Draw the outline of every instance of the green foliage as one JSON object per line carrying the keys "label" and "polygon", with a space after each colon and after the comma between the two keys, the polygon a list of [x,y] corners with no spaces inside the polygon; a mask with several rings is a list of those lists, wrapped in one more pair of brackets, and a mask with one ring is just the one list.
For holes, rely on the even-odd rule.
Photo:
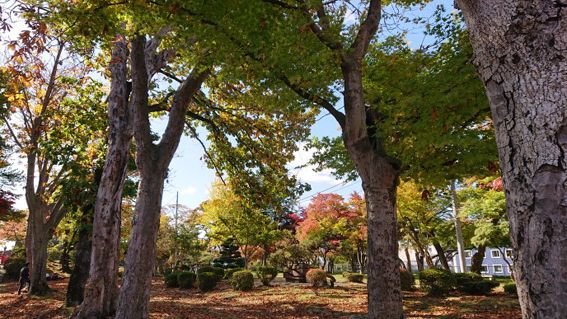
{"label": "green foliage", "polygon": [[312,284],[313,287],[318,287],[323,286],[326,282],[327,274],[324,270],[320,269],[311,269],[307,272],[306,277],[308,282]]}
{"label": "green foliage", "polygon": [[[439,186],[445,184],[447,180],[471,176],[492,174],[490,170],[498,160],[491,120],[490,108],[483,87],[470,60],[473,53],[460,17],[440,10],[436,15],[437,19],[432,23],[428,21],[429,33],[434,40],[434,45],[417,50],[411,48],[401,33],[372,44],[367,55],[364,76],[365,99],[370,106],[368,113],[372,115],[376,122],[371,132],[387,154],[402,161],[402,179],[410,177],[420,183]],[[319,169],[330,168],[337,177],[352,179],[356,176],[355,168],[344,147],[341,137],[333,138],[313,139],[307,146],[317,149],[310,164],[317,164]]]}
{"label": "green foliage", "polygon": [[348,282],[361,283],[363,283],[364,279],[364,274],[347,272],[343,272],[343,277],[347,279]]}
{"label": "green foliage", "polygon": [[189,272],[181,272],[177,274],[177,278],[178,286],[182,289],[187,289],[192,288],[196,280],[196,274]]}
{"label": "green foliage", "polygon": [[490,293],[492,289],[499,285],[497,282],[485,280],[481,275],[474,273],[459,273],[453,274],[455,278],[456,288],[457,291],[467,294],[476,295],[486,295]]}
{"label": "green foliage", "polygon": [[429,294],[437,296],[446,294],[452,290],[453,290],[456,284],[456,279],[450,271],[438,269],[425,269],[419,273],[420,288]]}
{"label": "green foliage", "polygon": [[278,273],[277,269],[273,267],[258,267],[256,271],[258,277],[261,281],[264,286],[269,286],[269,283],[274,279],[275,279]]}
{"label": "green foliage", "polygon": [[218,281],[217,279],[217,275],[215,273],[211,272],[198,272],[197,275],[197,285],[200,291],[205,292],[213,290],[216,286]]}
{"label": "green foliage", "polygon": [[235,272],[245,270],[242,268],[228,268],[230,269],[225,269],[224,279],[230,279]]}
{"label": "green foliage", "polygon": [[21,258],[10,258],[6,264],[5,263],[4,267],[5,272],[4,277],[6,280],[18,280],[19,278],[21,268],[24,267],[25,261],[26,263],[25,259]]}
{"label": "green foliage", "polygon": [[509,295],[517,295],[517,287],[515,283],[508,283],[503,286],[503,288],[505,293]]}
{"label": "green foliage", "polygon": [[164,276],[164,280],[166,287],[171,288],[179,287],[178,280],[178,274],[177,272],[174,272],[167,274]]}
{"label": "green foliage", "polygon": [[245,270],[241,270],[243,271],[238,271],[233,274],[231,279],[230,280],[231,286],[232,286],[234,290],[243,291],[248,291],[252,289],[254,285],[254,277],[251,271]]}
{"label": "green foliage", "polygon": [[[213,186],[210,200],[202,204],[203,214],[201,217],[201,224],[205,226],[205,230],[213,245],[217,245],[229,240],[231,245],[238,245],[243,256],[246,261],[250,261],[251,256],[257,246],[264,247],[268,247],[285,236],[286,232],[278,228],[278,224],[259,209],[247,205],[247,199],[234,193],[231,188],[220,183],[216,182]],[[230,266],[235,267],[244,267],[236,255],[241,254],[232,249],[228,252],[234,256],[223,256],[212,263],[224,267],[225,262],[227,263],[226,267]],[[234,260],[226,260],[226,258],[234,258]]]}
{"label": "green foliage", "polygon": [[234,237],[229,237],[222,243],[220,253],[220,257],[213,260],[211,264],[215,267],[226,269],[237,268],[243,268],[245,265],[245,260],[241,256],[238,245],[234,243]]}
{"label": "green foliage", "polygon": [[[462,203],[461,214],[467,218],[474,226],[474,233],[471,239],[471,244],[476,247],[482,246],[491,247],[503,247],[510,246],[509,231],[509,224],[506,212],[506,205],[504,192],[487,187],[478,187],[470,186],[459,191],[459,196]],[[479,184],[483,185],[485,181],[478,181]]]}
{"label": "green foliage", "polygon": [[412,273],[406,270],[400,270],[400,277],[401,289],[405,291],[411,291],[414,289],[415,279]]}
{"label": "green foliage", "polygon": [[216,267],[206,266],[204,267],[202,267],[197,270],[197,274],[208,272],[214,274],[216,282],[217,281],[219,281],[223,279],[224,275],[225,274],[224,269]]}

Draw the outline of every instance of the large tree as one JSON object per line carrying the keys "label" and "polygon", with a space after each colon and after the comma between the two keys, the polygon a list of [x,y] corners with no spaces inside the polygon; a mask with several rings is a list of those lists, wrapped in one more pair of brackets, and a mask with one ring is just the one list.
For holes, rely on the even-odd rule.
{"label": "large tree", "polygon": [[84,62],[68,42],[59,34],[49,31],[45,24],[30,18],[26,21],[28,27],[19,33],[18,40],[10,41],[8,45],[12,53],[3,70],[11,76],[6,91],[10,113],[3,116],[3,120],[17,149],[26,159],[25,196],[29,211],[26,239],[26,255],[31,264],[30,294],[44,294],[48,287],[46,281],[47,245],[55,229],[68,210],[65,206],[65,193],[62,188],[72,176],[79,162],[92,159],[95,152],[90,152],[98,145],[96,133],[94,135],[89,117],[96,112],[71,112],[75,107],[90,108],[100,102],[101,96],[93,93],[98,85],[88,77],[90,66]]}
{"label": "large tree", "polygon": [[501,0],[497,1],[479,0],[459,0],[455,2],[463,12],[475,54],[474,62],[485,86],[490,103],[496,134],[510,225],[510,235],[515,253],[514,266],[523,318],[562,318],[567,312],[567,305],[564,301],[567,297],[567,263],[566,254],[567,226],[565,202],[566,191],[565,182],[567,176],[565,155],[567,136],[567,34],[567,4],[563,1],[539,0]]}

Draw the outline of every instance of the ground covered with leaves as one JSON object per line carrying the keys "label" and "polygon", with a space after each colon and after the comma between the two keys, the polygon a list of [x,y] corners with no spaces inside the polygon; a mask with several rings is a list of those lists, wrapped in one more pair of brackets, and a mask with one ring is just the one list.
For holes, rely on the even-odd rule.
{"label": "ground covered with leaves", "polygon": [[[262,287],[258,281],[253,291],[247,292],[235,292],[225,283],[221,283],[215,291],[207,293],[201,293],[194,289],[184,290],[173,288],[166,288],[161,280],[155,280],[152,287],[151,310],[151,318],[172,318],[176,319],[187,318],[198,319],[221,318],[225,319],[250,318],[274,318],[278,319],[297,318],[346,318],[353,319],[364,318],[367,306],[365,285],[339,282],[335,288],[325,288],[314,290],[306,284],[287,284],[278,279],[271,287]],[[486,318],[509,319],[521,318],[517,298],[505,295],[499,288],[491,296],[474,296],[454,295],[447,297],[428,297],[420,292],[404,292],[404,308],[408,318]],[[17,282],[0,284],[0,318],[44,319],[49,318],[68,318],[74,309],[64,307],[65,292],[67,280],[49,282],[53,290],[50,295],[43,297],[33,297],[15,294]]]}

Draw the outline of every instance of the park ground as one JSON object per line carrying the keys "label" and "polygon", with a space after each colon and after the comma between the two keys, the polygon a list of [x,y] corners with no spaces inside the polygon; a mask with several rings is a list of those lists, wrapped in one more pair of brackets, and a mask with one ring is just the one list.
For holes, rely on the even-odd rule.
{"label": "park ground", "polygon": [[[166,288],[160,279],[155,279],[152,285],[151,310],[150,318],[197,319],[208,319],[212,318],[233,319],[272,318],[276,319],[307,318],[339,318],[356,319],[363,318],[367,307],[366,294],[366,285],[346,282],[339,278],[335,288],[323,288],[316,291],[306,284],[286,284],[282,278],[276,278],[271,287],[262,287],[258,281],[253,291],[247,292],[235,292],[224,282],[219,284],[216,290],[208,293],[201,293],[194,289],[182,290],[175,288]],[[453,295],[446,297],[427,297],[420,291],[404,292],[404,307],[407,318],[439,318],[443,319],[464,318],[483,318],[510,319],[521,318],[517,297],[505,295],[500,285],[490,296]],[[46,297],[33,297],[15,294],[17,287],[17,282],[4,283],[0,285],[0,318],[28,319],[68,318],[74,309],[64,307],[65,292],[67,279],[49,282],[53,291]]]}

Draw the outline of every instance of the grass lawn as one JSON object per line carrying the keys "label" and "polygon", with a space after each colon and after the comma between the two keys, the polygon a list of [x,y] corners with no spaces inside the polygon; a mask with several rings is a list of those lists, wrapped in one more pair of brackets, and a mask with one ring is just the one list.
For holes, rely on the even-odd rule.
{"label": "grass lawn", "polygon": [[[201,293],[194,289],[186,290],[165,287],[161,279],[157,278],[152,284],[151,311],[150,318],[198,319],[221,318],[225,319],[254,318],[274,318],[279,319],[290,318],[363,318],[367,307],[366,294],[366,286],[362,284],[347,283],[339,276],[336,288],[326,288],[315,291],[308,284],[287,284],[279,276],[271,287],[263,287],[257,280],[255,290],[248,292],[235,292],[223,281],[214,292]],[[493,295],[487,296],[473,296],[453,295],[442,298],[425,297],[421,292],[404,292],[404,307],[407,318],[486,318],[509,319],[521,318],[517,299],[503,294],[500,286]],[[67,279],[49,282],[54,291],[48,296],[39,298],[13,294],[17,289],[17,284],[13,282],[0,285],[0,318],[67,318],[73,309],[64,307],[65,292]]]}

